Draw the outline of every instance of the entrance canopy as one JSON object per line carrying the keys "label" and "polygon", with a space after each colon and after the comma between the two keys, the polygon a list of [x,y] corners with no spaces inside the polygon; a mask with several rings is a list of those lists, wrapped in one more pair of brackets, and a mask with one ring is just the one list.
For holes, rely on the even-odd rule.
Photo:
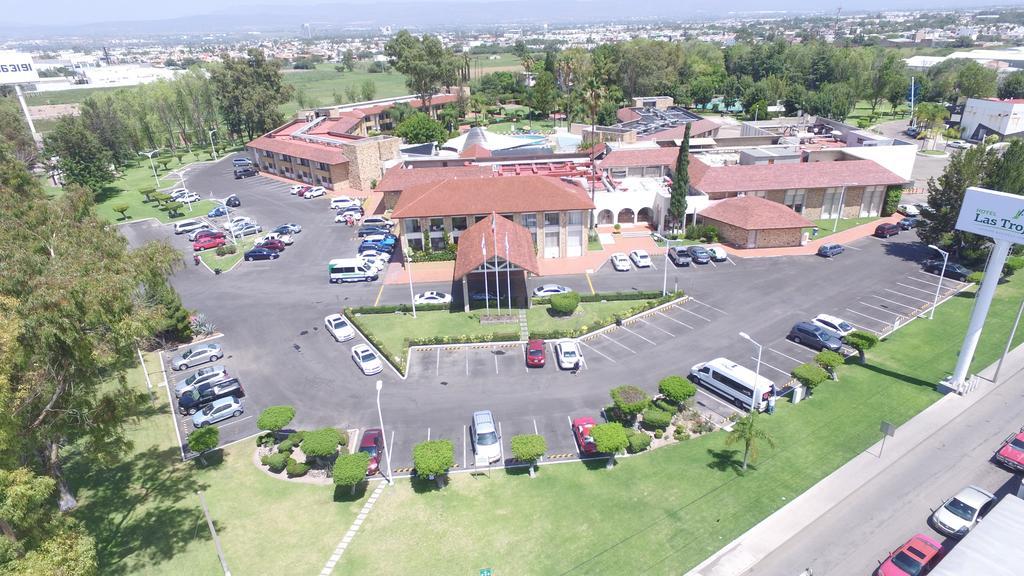
{"label": "entrance canopy", "polygon": [[454,279],[458,280],[475,271],[489,261],[493,262],[496,254],[500,260],[537,275],[539,270],[537,262],[535,244],[531,234],[526,228],[506,218],[497,216],[493,213],[460,234],[455,262]]}

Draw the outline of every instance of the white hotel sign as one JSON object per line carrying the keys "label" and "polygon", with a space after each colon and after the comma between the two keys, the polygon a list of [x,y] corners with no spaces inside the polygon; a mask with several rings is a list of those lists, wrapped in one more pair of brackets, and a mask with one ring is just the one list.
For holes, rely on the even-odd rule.
{"label": "white hotel sign", "polygon": [[31,55],[23,53],[0,51],[0,85],[30,83],[38,81],[39,77],[32,60]]}
{"label": "white hotel sign", "polygon": [[957,229],[996,239],[1001,239],[1015,244],[1024,243],[1024,196],[972,187],[967,189],[965,195],[956,225]]}

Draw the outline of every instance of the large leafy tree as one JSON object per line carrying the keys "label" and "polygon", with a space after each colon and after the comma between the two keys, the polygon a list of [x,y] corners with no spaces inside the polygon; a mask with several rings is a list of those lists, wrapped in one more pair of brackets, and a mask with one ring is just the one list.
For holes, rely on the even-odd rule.
{"label": "large leafy tree", "polygon": [[62,174],[65,184],[78,185],[88,189],[95,193],[114,180],[114,174],[111,168],[113,158],[111,154],[102,144],[81,116],[65,116],[60,118],[51,132],[46,136],[44,150],[47,156],[58,157],[58,166]]}
{"label": "large leafy tree", "polygon": [[998,159],[994,161],[986,180],[986,186],[995,190],[1024,196],[1024,140],[1017,139],[1012,141],[1008,147],[1004,150]]}
{"label": "large leafy tree", "polygon": [[546,117],[556,108],[558,100],[558,91],[554,77],[552,73],[545,70],[539,74],[534,86],[530,88],[527,97],[527,105],[541,115],[541,117]]}
{"label": "large leafy tree", "polygon": [[290,100],[294,87],[283,82],[279,63],[267,60],[260,49],[248,49],[246,57],[237,59],[224,54],[221,64],[211,70],[211,78],[221,116],[233,134],[245,134],[249,139],[266,132],[284,122],[278,106]]}
{"label": "large leafy tree", "polygon": [[683,141],[678,153],[671,187],[668,213],[671,220],[678,228],[684,222],[687,208],[687,198],[690,181],[688,170],[689,162],[689,145],[691,130],[691,126],[688,122],[685,128]]}
{"label": "large leafy tree", "polygon": [[926,244],[934,244],[969,262],[983,259],[983,251],[987,242],[986,238],[956,230],[955,227],[966,189],[971,186],[981,186],[986,184],[986,179],[989,173],[1001,173],[998,156],[989,148],[983,144],[953,155],[941,176],[928,180],[928,205],[921,211],[925,223],[917,229],[919,238]]}
{"label": "large leafy tree", "polygon": [[418,39],[406,30],[402,30],[385,45],[385,53],[393,67],[398,71],[406,75],[406,86],[418,96],[428,109],[433,97],[442,87],[451,87],[458,83],[460,64],[451,49],[445,48],[437,37],[426,35]]}
{"label": "large leafy tree", "polygon": [[904,80],[905,65],[898,53],[880,48],[876,48],[871,51],[870,64],[868,71],[868,82],[866,88],[866,95],[871,105],[872,114],[874,114],[877,106],[891,94],[894,85],[900,85]]}
{"label": "large leafy tree", "polygon": [[421,112],[417,112],[402,121],[395,129],[395,135],[403,138],[406,142],[411,144],[433,142],[442,142],[447,139],[448,133],[440,122],[431,118],[426,114]]}
{"label": "large leafy tree", "polygon": [[86,98],[81,107],[81,120],[85,127],[94,134],[99,144],[109,152],[111,160],[119,166],[124,166],[128,161],[138,157],[132,141],[131,134],[127,121],[127,117],[118,107],[118,102],[113,96]]}
{"label": "large leafy tree", "polygon": [[1006,76],[998,88],[998,97],[1002,99],[1015,99],[1024,98],[1024,70],[1018,70]]}
{"label": "large leafy tree", "polygon": [[17,101],[13,98],[0,98],[0,141],[5,141],[10,146],[15,158],[26,163],[30,162],[36,158],[38,152],[27,123]]}

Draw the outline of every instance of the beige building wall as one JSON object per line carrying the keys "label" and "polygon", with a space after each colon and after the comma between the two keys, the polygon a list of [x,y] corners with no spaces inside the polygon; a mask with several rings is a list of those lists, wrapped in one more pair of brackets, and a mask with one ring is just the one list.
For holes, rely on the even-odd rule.
{"label": "beige building wall", "polygon": [[742,248],[768,248],[801,246],[802,228],[758,230],[756,234],[756,241],[754,246],[747,246],[750,238],[749,231],[726,223],[709,218],[704,218],[705,223],[715,226],[719,233],[719,239],[725,243]]}

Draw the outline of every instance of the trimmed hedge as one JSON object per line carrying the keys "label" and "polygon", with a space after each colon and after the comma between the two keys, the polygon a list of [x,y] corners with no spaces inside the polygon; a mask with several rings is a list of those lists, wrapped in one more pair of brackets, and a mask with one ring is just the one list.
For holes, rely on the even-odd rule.
{"label": "trimmed hedge", "polygon": [[499,333],[476,335],[442,336],[436,336],[424,338],[410,339],[407,341],[409,346],[435,345],[465,343],[488,342],[495,342],[518,341],[521,335],[517,332],[510,332],[506,333]]}
{"label": "trimmed hedge", "polygon": [[806,363],[793,368],[791,372],[791,376],[796,379],[802,384],[812,390],[829,377],[825,370],[816,364]]}
{"label": "trimmed hedge", "polygon": [[296,412],[294,407],[286,405],[271,406],[263,410],[257,420],[257,427],[261,430],[269,431],[273,433],[282,429],[290,423],[294,418]]}
{"label": "trimmed hedge", "polygon": [[339,445],[344,445],[345,440],[344,435],[334,428],[324,428],[316,430],[305,432],[301,445],[302,452],[315,458],[326,457],[335,454]]}
{"label": "trimmed hedge", "polygon": [[629,438],[625,429],[620,423],[614,422],[597,424],[590,433],[595,442],[597,450],[602,453],[611,454],[619,453],[629,445]]}
{"label": "trimmed hedge", "polygon": [[688,380],[680,376],[675,375],[666,377],[659,382],[659,392],[669,399],[677,404],[681,404],[686,400],[696,394],[696,386]]}
{"label": "trimmed hedge", "polygon": [[673,414],[652,406],[647,408],[642,412],[643,416],[642,425],[647,429],[651,430],[666,429],[671,422]]}
{"label": "trimmed hedge", "polygon": [[550,309],[560,315],[569,315],[575,312],[580,303],[580,295],[576,292],[570,292],[562,294],[557,294],[550,297]]}
{"label": "trimmed hedge", "polygon": [[[345,313],[346,317],[350,319],[357,314],[371,315],[376,314],[412,313],[412,306],[408,304],[401,304],[399,305],[367,306],[346,308]],[[416,306],[416,311],[451,310],[450,304],[421,304]]]}
{"label": "trimmed hedge", "polygon": [[266,455],[261,458],[261,463],[267,466],[273,472],[278,473],[286,468],[288,460],[290,460],[290,453],[281,453],[277,453]]}
{"label": "trimmed hedge", "polygon": [[547,450],[546,442],[543,436],[536,434],[525,434],[521,435],[513,436],[511,440],[511,447],[514,457],[518,460],[524,462],[534,462],[543,456]]}
{"label": "trimmed hedge", "polygon": [[300,477],[305,475],[310,470],[310,466],[305,463],[301,463],[292,458],[288,458],[286,466],[286,472],[289,477]]}
{"label": "trimmed hedge", "polygon": [[[600,292],[593,294],[579,294],[580,302],[622,301],[627,300],[642,300],[659,299],[663,297],[661,291],[620,291],[618,292]],[[551,304],[551,297],[538,297],[533,299],[534,304]],[[680,297],[684,295],[682,291],[677,293]]]}
{"label": "trimmed hedge", "polygon": [[453,245],[451,248],[441,250],[423,251],[413,251],[411,255],[412,262],[416,263],[425,262],[451,261],[456,259],[456,249]]}
{"label": "trimmed hedge", "polygon": [[626,429],[627,439],[627,444],[626,449],[628,453],[633,454],[645,451],[649,447],[652,442],[652,438],[647,434],[631,428]]}
{"label": "trimmed hedge", "polygon": [[610,394],[614,405],[623,413],[629,416],[634,416],[642,412],[649,406],[651,401],[648,395],[642,390],[635,386],[629,385],[624,385],[611,389]]}

